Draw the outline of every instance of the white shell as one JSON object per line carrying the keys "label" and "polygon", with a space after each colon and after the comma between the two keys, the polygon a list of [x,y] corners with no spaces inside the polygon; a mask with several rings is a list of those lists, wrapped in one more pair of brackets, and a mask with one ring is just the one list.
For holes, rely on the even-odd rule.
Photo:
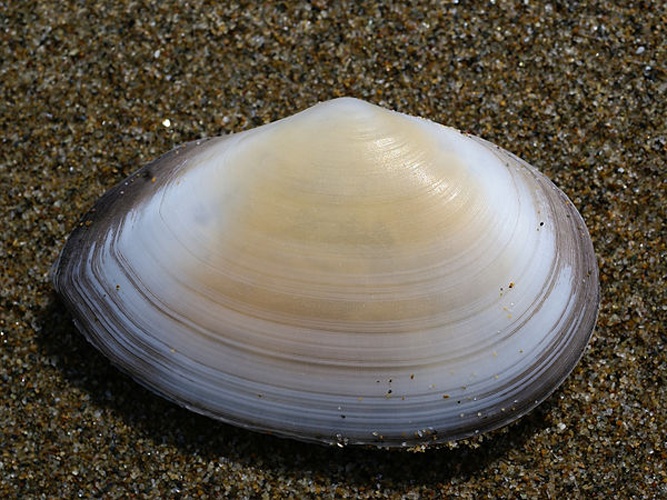
{"label": "white shell", "polygon": [[504,425],[537,405],[560,384],[578,361],[594,327],[599,299],[595,254],[582,219],[565,195],[534,168],[495,145],[432,122],[389,111],[355,99],[345,98],[322,103],[289,118],[242,133],[184,145],[163,156],[108,192],[74,230],[55,267],[53,282],[87,338],[118,365],[145,386],[190,409],[236,425],[308,441],[385,446],[427,445],[466,437]]}

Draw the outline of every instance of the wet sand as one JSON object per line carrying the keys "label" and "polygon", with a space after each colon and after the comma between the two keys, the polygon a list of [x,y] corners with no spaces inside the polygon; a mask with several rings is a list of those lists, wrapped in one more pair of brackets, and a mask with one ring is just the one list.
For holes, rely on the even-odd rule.
{"label": "wet sand", "polygon": [[[667,496],[667,356],[665,349],[667,250],[667,112],[667,9],[662,2],[646,2],[642,8],[584,1],[575,7],[496,2],[467,5],[418,2],[412,7],[385,7],[382,2],[333,6],[325,2],[237,7],[167,1],[154,5],[138,2],[41,2],[8,4],[0,19],[0,131],[0,168],[2,299],[0,306],[1,377],[0,434],[0,498],[91,496],[277,498],[434,498],[442,496],[512,498],[655,498]],[[248,432],[190,413],[148,392],[121,373],[86,343],[53,293],[47,272],[77,220],[105,190],[145,163],[184,141],[245,130],[289,115],[321,101],[345,94],[472,132],[514,152],[545,172],[571,198],[587,222],[599,258],[602,300],[596,332],[577,369],[547,401],[518,422],[482,438],[423,453],[391,453],[375,450],[325,448]]]}

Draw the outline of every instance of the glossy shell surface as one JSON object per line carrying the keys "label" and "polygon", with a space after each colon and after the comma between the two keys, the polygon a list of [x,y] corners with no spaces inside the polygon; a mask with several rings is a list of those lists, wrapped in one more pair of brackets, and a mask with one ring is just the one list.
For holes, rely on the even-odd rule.
{"label": "glossy shell surface", "polygon": [[324,102],[288,118],[246,132],[186,144],[164,155],[106,193],[83,219],[68,240],[53,270],[54,285],[87,339],[138,382],[182,406],[238,426],[307,441],[399,447],[427,446],[470,436],[508,424],[544,400],[574,368],[593,330],[599,301],[596,259],[584,222],[568,198],[532,166],[491,143],[432,122],[383,109],[353,98]]}

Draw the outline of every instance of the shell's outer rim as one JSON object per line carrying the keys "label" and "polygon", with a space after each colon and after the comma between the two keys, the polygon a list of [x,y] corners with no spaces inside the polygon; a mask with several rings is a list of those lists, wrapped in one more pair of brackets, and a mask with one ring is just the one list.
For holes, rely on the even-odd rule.
{"label": "shell's outer rim", "polygon": [[51,271],[51,278],[59,293],[57,278],[57,269],[70,266],[69,259],[76,257],[77,251],[83,243],[82,241],[90,231],[92,226],[98,227],[105,222],[113,219],[123,212],[124,207],[134,206],[150,195],[159,185],[163,173],[174,169],[181,168],[185,161],[199,148],[214,144],[220,140],[224,140],[224,137],[208,138],[187,142],[176,147],[154,160],[145,165],[126,178],[107,190],[79,220],[70,234]]}
{"label": "shell's outer rim", "polygon": [[120,214],[125,212],[129,206],[135,206],[148,196],[160,185],[163,173],[168,176],[173,170],[182,168],[193,155],[200,153],[202,149],[227,138],[223,137],[190,142],[176,148],[145,166],[106,192],[81,220],[70,236],[53,268],[52,277],[56,290],[74,316],[77,326],[94,346],[108,357],[118,367],[144,386],[167,399],[201,414],[244,428],[305,441],[339,445],[350,444],[369,445],[383,448],[421,446],[436,447],[440,444],[467,438],[505,426],[529,412],[551,395],[570,374],[585,352],[585,348],[593,332],[599,308],[600,293],[597,263],[591,240],[582,217],[564,193],[554,185],[539,171],[514,155],[482,139],[464,134],[515,160],[556,193],[569,211],[580,236],[579,243],[584,246],[584,254],[589,271],[588,281],[595,285],[588,287],[588,304],[594,304],[593,310],[588,306],[586,326],[578,336],[577,348],[567,358],[566,368],[558,370],[548,381],[548,391],[543,388],[536,393],[540,396],[528,398],[502,415],[495,415],[478,426],[465,428],[445,435],[432,434],[402,441],[362,440],[356,441],[335,433],[331,435],[304,436],[297,431],[264,427],[218,415],[206,409],[170,395],[142,376],[144,370],[135,366],[129,366],[124,357],[99,339],[97,319],[86,316],[85,302],[90,299],[73,294],[75,274],[72,270],[83,247],[90,244],[91,235],[110,224]]}

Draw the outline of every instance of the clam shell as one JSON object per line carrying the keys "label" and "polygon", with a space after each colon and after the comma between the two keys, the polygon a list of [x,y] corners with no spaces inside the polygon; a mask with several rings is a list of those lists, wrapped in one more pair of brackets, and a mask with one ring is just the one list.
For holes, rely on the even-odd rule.
{"label": "clam shell", "polygon": [[432,122],[383,109],[353,98],[324,102],[291,117],[246,132],[186,144],[162,156],[105,194],[71,234],[54,268],[53,283],[87,339],[138,382],[182,406],[238,426],[307,441],[387,447],[425,446],[463,438],[505,425],[536,406],[558,386],[577,363],[592,332],[598,310],[599,292],[595,254],[582,218],[564,194],[532,166],[491,143]]}

